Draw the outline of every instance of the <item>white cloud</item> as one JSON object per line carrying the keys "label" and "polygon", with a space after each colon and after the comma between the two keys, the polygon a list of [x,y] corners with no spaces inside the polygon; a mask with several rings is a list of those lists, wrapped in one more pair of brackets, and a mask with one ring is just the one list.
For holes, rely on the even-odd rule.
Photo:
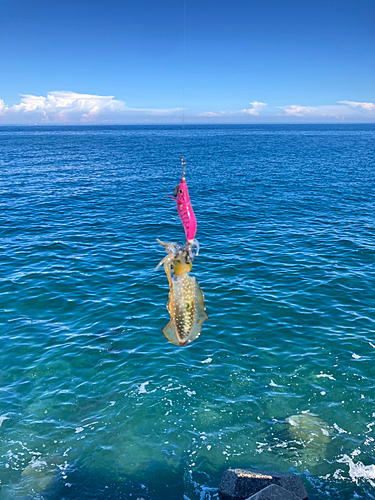
{"label": "white cloud", "polygon": [[156,108],[127,108],[127,111],[132,111],[144,113],[148,113],[155,116],[169,115],[175,113],[180,113],[182,112],[184,108],[168,108],[164,109]]}
{"label": "white cloud", "polygon": [[373,111],[375,112],[375,104],[370,102],[361,102],[349,101],[343,100],[345,101],[338,101],[339,104],[343,104],[348,106],[351,107],[360,108],[370,112]]}
{"label": "white cloud", "polygon": [[267,103],[257,102],[259,101],[255,101],[248,103],[253,107],[251,108],[242,110],[241,113],[244,113],[252,115],[258,116],[260,111],[265,107],[267,106]]}
{"label": "white cloud", "polygon": [[8,108],[5,105],[4,101],[1,98],[0,100],[0,116],[3,115],[4,115]]}
{"label": "white cloud", "polygon": [[225,121],[236,121],[234,120],[243,121],[246,115],[259,116],[268,122],[278,122],[293,119],[303,122],[331,122],[350,121],[359,122],[371,120],[372,122],[375,115],[375,104],[368,102],[344,101],[338,101],[337,103],[312,106],[294,104],[274,107],[283,110],[283,113],[272,112],[272,108],[266,113],[261,113],[268,104],[257,101],[250,102],[251,108],[238,111],[224,111],[212,112],[208,111],[199,113],[195,115],[197,117],[216,118],[219,122],[221,118]]}
{"label": "white cloud", "polygon": [[338,104],[326,105],[319,105],[314,107],[310,106],[303,106],[294,104],[287,106],[277,106],[278,108],[283,110],[287,116],[311,118],[315,120],[323,119],[332,119],[344,121],[348,119],[356,120],[367,117],[365,116],[371,117],[375,111],[375,104],[366,102],[344,101],[338,101]]}
{"label": "white cloud", "polygon": [[215,117],[228,117],[241,115],[248,114],[258,116],[260,111],[267,106],[267,103],[263,103],[258,101],[254,101],[249,103],[252,107],[248,109],[243,109],[239,111],[230,111],[208,112],[210,111],[198,113],[194,116],[199,117],[206,117],[210,118]]}
{"label": "white cloud", "polygon": [[[128,123],[152,123],[181,122],[183,108],[142,108],[128,107],[124,101],[116,99],[112,96],[105,96],[86,94],[81,94],[69,91],[53,91],[44,96],[30,95],[22,95],[19,104],[7,105],[0,98],[0,124],[20,124],[49,123],[53,124]],[[299,121],[304,122],[335,122],[340,121],[373,122],[375,117],[375,104],[371,102],[361,102],[345,100],[332,104],[310,106],[295,104],[267,108],[267,112],[263,112],[269,104],[255,100],[250,102],[250,107],[241,110],[227,111],[206,111],[188,116],[186,120],[199,122],[202,117],[218,122],[249,122],[250,116],[253,121],[262,119],[267,122]]]}
{"label": "white cloud", "polygon": [[276,106],[279,108],[284,110],[287,115],[292,116],[297,116],[301,117],[307,115],[305,114],[310,114],[315,112],[318,108],[313,107],[297,105],[289,105],[291,106],[287,106],[281,107],[283,106]]}
{"label": "white cloud", "polygon": [[200,112],[202,113],[198,113],[194,116],[199,117],[219,117],[230,116],[234,114],[234,112]]}
{"label": "white cloud", "polygon": [[155,116],[163,116],[172,115],[182,111],[182,108],[161,109],[153,108],[128,108],[124,101],[115,99],[114,96],[105,96],[86,94],[81,94],[69,91],[56,91],[50,92],[46,96],[26,95],[22,95],[21,102],[12,106],[6,106],[4,102],[0,99],[0,116],[5,117],[2,122],[6,121],[12,123],[32,123],[36,122],[45,123],[86,123],[117,122],[126,121],[127,116],[136,114],[143,113]]}
{"label": "white cloud", "polygon": [[126,109],[125,102],[119,100],[115,100],[113,96],[102,96],[86,94],[80,94],[68,91],[55,91],[47,94],[47,96],[23,95],[20,104],[10,107],[8,111],[11,113],[39,113],[44,117],[45,121],[62,122],[69,121],[69,118],[82,118],[83,121],[95,121],[100,113],[106,114],[107,113],[120,112]]}

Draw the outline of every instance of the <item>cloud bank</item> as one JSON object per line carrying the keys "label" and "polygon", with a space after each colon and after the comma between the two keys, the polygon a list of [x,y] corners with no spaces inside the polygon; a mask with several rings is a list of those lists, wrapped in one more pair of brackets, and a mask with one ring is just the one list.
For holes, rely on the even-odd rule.
{"label": "cloud bank", "polygon": [[[370,102],[361,102],[345,100],[331,105],[305,106],[307,105],[294,104],[270,107],[268,104],[257,101],[250,102],[251,108],[238,111],[201,112],[195,115],[197,118],[220,119],[230,122],[237,120],[245,123],[246,115],[251,115],[255,117],[259,117],[258,123],[263,122],[277,122],[281,123],[288,122],[299,122],[303,123],[314,122],[324,122],[331,123],[344,121],[363,122],[375,122],[375,104]],[[282,114],[279,110],[283,110]]]}
{"label": "cloud bank", "polygon": [[153,116],[164,116],[173,115],[182,111],[182,108],[161,109],[153,108],[129,108],[124,101],[115,99],[114,96],[103,96],[87,94],[81,94],[69,91],[56,91],[47,93],[47,96],[21,95],[21,102],[12,106],[6,106],[3,100],[0,99],[0,123],[28,123],[57,124],[80,123],[120,123],[126,121],[127,116],[137,114],[147,114]]}
{"label": "cloud bank", "polygon": [[249,103],[252,107],[248,109],[243,109],[239,111],[230,111],[208,112],[202,112],[195,115],[197,117],[205,117],[209,118],[222,117],[232,117],[236,115],[244,115],[248,114],[250,115],[259,116],[260,112],[263,108],[267,106],[267,103],[263,103],[258,101],[254,101]]}
{"label": "cloud bank", "polygon": [[[53,91],[44,96],[30,95],[22,95],[20,103],[9,106],[0,98],[0,124],[73,124],[158,123],[182,123],[182,114],[183,108],[138,108],[126,106],[125,101],[116,99],[112,96],[105,96],[77,93],[69,91]],[[375,104],[371,102],[362,102],[347,100],[338,101],[336,104],[311,106],[294,104],[271,106],[267,103],[254,100],[249,103],[250,107],[239,110],[217,111],[206,111],[193,114],[186,114],[186,121],[200,123],[204,122],[223,123],[255,123],[322,122],[333,123],[342,121],[355,122],[375,122]]]}
{"label": "cloud bank", "polygon": [[375,119],[375,104],[368,102],[363,102],[349,101],[343,100],[345,101],[338,101],[337,104],[331,105],[307,106],[295,105],[295,104],[287,106],[277,106],[277,108],[282,109],[286,116],[301,117],[305,118],[308,117],[313,119],[326,118],[333,118],[340,121],[350,120],[352,118],[368,120],[372,118]]}
{"label": "cloud bank", "polygon": [[375,112],[375,105],[374,103],[366,102],[362,102],[344,101],[339,101],[338,100],[339,104],[343,104],[349,106],[349,107],[360,108],[367,111],[374,112]]}
{"label": "cloud bank", "polygon": [[300,117],[313,113],[317,110],[317,108],[305,106],[297,105],[289,105],[291,106],[281,107],[277,107],[280,108],[284,110],[286,115],[291,116],[300,116]]}

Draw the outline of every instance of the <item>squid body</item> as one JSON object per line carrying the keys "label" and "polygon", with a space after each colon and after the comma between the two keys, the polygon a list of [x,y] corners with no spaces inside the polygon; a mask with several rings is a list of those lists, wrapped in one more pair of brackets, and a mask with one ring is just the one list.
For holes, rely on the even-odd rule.
{"label": "squid body", "polygon": [[[199,336],[203,323],[209,318],[205,312],[204,295],[195,278],[189,275],[192,268],[192,249],[193,245],[189,244],[181,247],[175,243],[162,242],[157,240],[160,244],[164,246],[168,255],[160,262],[157,268],[163,264],[164,269],[168,279],[170,289],[169,294],[169,300],[167,304],[167,309],[171,318],[167,326],[162,329],[163,334],[167,340],[176,345],[185,346]],[[196,239],[194,244],[197,244]]]}

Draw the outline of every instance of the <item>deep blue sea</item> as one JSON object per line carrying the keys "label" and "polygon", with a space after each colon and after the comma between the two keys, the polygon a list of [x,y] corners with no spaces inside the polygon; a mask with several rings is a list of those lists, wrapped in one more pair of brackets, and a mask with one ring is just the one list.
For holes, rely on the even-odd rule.
{"label": "deep blue sea", "polygon": [[[375,491],[375,125],[340,125],[185,126],[154,126],[0,127],[0,499],[5,500],[87,500],[91,499],[216,500],[221,474],[229,467],[268,469],[301,474],[311,499],[374,499]],[[208,317],[199,338],[183,349],[167,342],[160,331],[168,322],[168,281],[162,269],[153,270],[166,253],[155,239],[184,243],[184,232],[173,201],[166,196],[180,182],[180,155],[185,156],[187,182],[198,225],[197,237],[202,248],[191,272],[203,289]]]}

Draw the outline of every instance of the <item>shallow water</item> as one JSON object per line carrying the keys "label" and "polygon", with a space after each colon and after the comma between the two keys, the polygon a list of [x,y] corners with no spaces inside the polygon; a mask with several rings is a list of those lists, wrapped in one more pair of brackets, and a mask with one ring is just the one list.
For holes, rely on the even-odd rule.
{"label": "shallow water", "polygon": [[[117,499],[124,498],[206,500],[216,498],[221,474],[228,467],[248,467],[301,473],[311,499],[375,498],[375,299],[375,125],[309,126],[245,126],[129,127],[0,127],[0,338],[0,491],[2,499]],[[160,331],[167,323],[168,282],[162,270],[153,269],[165,254],[155,239],[183,242],[184,234],[173,202],[167,196],[179,181],[181,153],[187,160],[187,180],[196,217],[201,251],[192,271],[204,292],[208,318],[198,339],[184,349],[168,344]]]}

